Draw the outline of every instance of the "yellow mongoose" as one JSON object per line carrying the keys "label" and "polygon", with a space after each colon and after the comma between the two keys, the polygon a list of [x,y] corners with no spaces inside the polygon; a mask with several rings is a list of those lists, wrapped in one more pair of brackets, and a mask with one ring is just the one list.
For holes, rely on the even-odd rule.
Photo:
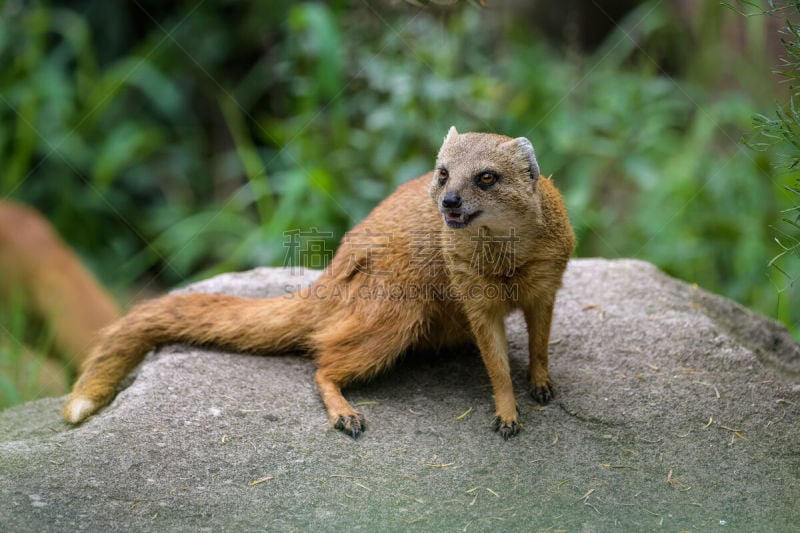
{"label": "yellow mongoose", "polygon": [[510,375],[504,318],[513,309],[522,308],[529,331],[531,396],[544,403],[553,395],[548,374],[548,341],[555,296],[574,245],[574,236],[560,195],[549,179],[541,178],[532,146],[528,139],[478,133],[459,134],[453,126],[445,137],[433,172],[402,185],[347,234],[328,268],[311,287],[273,299],[245,299],[231,296],[198,294],[171,295],[137,305],[130,313],[106,329],[92,352],[62,412],[69,422],[78,423],[112,399],[117,385],[155,346],[173,342],[219,346],[242,352],[277,353],[300,349],[312,354],[318,369],[314,377],[332,425],[356,438],[365,428],[365,418],[344,399],[340,388],[354,381],[370,378],[389,367],[408,349],[434,349],[476,342],[493,386],[496,411],[494,427],[506,440],[521,429]]}

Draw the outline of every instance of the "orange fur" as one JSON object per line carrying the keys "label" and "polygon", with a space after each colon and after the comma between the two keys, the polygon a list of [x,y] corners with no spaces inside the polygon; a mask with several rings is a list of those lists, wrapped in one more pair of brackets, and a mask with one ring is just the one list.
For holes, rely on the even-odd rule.
{"label": "orange fur", "polygon": [[15,290],[20,290],[32,314],[45,321],[53,328],[54,344],[60,355],[79,365],[97,332],[118,318],[118,310],[112,298],[99,284],[40,214],[31,208],[5,201],[0,201],[0,272],[4,273],[0,280],[0,295],[7,300]]}
{"label": "orange fur", "polygon": [[[497,135],[456,133],[452,128],[437,159],[437,168],[448,165],[451,175],[443,186],[438,171],[408,182],[376,207],[370,215],[348,233],[330,265],[311,287],[281,298],[256,300],[210,295],[168,296],[140,305],[108,329],[94,350],[63,411],[67,420],[78,422],[112,399],[118,382],[154,347],[169,342],[218,345],[245,352],[275,353],[297,348],[311,353],[318,368],[315,379],[332,425],[356,437],[366,428],[364,418],[342,397],[341,388],[356,380],[368,379],[388,368],[409,349],[436,349],[477,342],[493,386],[497,417],[495,426],[506,439],[519,431],[516,404],[511,383],[503,319],[512,309],[523,308],[531,337],[531,378],[535,398],[546,402],[552,393],[547,372],[547,348],[553,301],[575,241],[560,195],[549,179],[539,177],[530,143]],[[472,224],[456,229],[446,226],[440,208],[445,191],[461,193],[465,204],[482,211]],[[488,165],[501,177],[493,187],[484,191],[475,186],[475,174]]]}

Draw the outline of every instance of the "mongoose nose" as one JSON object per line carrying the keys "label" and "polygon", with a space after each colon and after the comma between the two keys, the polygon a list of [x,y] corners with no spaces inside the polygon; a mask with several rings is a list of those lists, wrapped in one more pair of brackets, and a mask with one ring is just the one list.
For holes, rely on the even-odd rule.
{"label": "mongoose nose", "polygon": [[454,193],[447,193],[444,197],[442,201],[442,207],[447,208],[457,208],[461,207],[462,203],[462,198],[458,195]]}

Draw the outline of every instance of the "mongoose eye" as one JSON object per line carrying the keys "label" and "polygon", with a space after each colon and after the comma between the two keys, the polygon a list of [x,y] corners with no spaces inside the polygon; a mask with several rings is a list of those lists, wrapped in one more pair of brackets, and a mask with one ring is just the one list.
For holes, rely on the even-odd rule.
{"label": "mongoose eye", "polygon": [[489,172],[483,172],[478,176],[477,183],[481,188],[485,189],[495,184],[498,178],[496,174]]}
{"label": "mongoose eye", "polygon": [[447,180],[449,176],[447,169],[443,168],[439,168],[438,171],[438,177],[439,183],[443,185]]}

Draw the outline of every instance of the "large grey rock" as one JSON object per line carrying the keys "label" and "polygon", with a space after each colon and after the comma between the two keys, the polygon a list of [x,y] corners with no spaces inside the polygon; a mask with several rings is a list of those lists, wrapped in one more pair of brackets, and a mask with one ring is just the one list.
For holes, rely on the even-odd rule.
{"label": "large grey rock", "polygon": [[[727,300],[668,277],[649,264],[637,261],[575,260],[570,265],[558,300],[551,347],[551,372],[558,393],[555,402],[543,408],[526,399],[526,333],[520,315],[508,318],[513,374],[525,430],[507,443],[489,429],[493,411],[490,386],[477,352],[413,356],[384,377],[346,391],[349,399],[363,410],[371,425],[358,442],[330,429],[312,382],[312,362],[299,356],[256,357],[176,346],[165,347],[149,357],[111,406],[76,429],[59,420],[60,399],[41,400],[0,412],[0,528],[4,531],[145,530],[364,530],[475,531],[492,529],[593,531],[644,530],[797,530],[800,519],[800,348],[782,327]],[[260,269],[248,273],[219,276],[188,289],[254,296],[276,294],[312,280],[316,273]]]}

